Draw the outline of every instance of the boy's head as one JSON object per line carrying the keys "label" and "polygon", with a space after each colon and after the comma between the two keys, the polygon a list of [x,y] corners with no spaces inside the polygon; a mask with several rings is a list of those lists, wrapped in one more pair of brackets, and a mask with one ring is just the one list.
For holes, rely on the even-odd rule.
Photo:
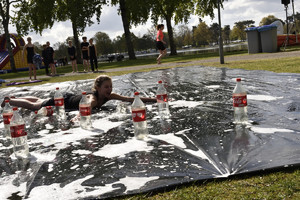
{"label": "boy's head", "polygon": [[72,40],[69,40],[68,43],[70,45],[72,45]]}
{"label": "boy's head", "polygon": [[91,39],[93,38],[89,39],[89,41],[92,45],[93,42],[93,39]]}
{"label": "boy's head", "polygon": [[86,41],[87,39],[87,37],[85,36],[81,38],[83,39],[81,40]]}

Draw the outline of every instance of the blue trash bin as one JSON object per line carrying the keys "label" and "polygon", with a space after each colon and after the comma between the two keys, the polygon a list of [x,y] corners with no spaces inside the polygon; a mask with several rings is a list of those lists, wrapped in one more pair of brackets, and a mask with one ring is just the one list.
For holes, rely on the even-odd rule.
{"label": "blue trash bin", "polygon": [[248,53],[250,54],[253,53],[257,53],[262,52],[261,41],[260,35],[258,31],[258,27],[248,27],[250,28],[246,28],[245,31],[247,34],[248,49]]}
{"label": "blue trash bin", "polygon": [[259,29],[257,29],[260,34],[261,43],[262,47],[262,52],[269,52],[267,53],[277,52],[277,26],[273,25],[265,25],[263,26],[257,28]]}

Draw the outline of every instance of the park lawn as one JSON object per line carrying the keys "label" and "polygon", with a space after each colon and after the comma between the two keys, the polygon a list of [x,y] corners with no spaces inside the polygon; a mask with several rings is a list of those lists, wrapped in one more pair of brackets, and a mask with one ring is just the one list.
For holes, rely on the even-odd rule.
{"label": "park lawn", "polygon": [[[281,199],[300,199],[300,167],[292,169],[284,169],[276,171],[264,172],[258,172],[254,174],[246,174],[238,176],[234,176],[224,179],[218,179],[195,182],[175,187],[165,188],[162,190],[150,193],[116,198],[118,199],[139,200],[149,199],[150,200],[205,199],[270,199],[274,200]],[[231,61],[227,62],[225,57],[225,64],[222,65],[216,62],[206,63],[200,64],[204,66],[209,66],[233,68],[239,68],[249,70],[266,70],[281,73],[300,73],[300,60],[298,57],[273,59],[238,61]],[[173,57],[171,56],[165,58],[164,61],[170,63],[183,62],[181,67],[192,66],[185,62],[217,57],[217,53],[207,53],[209,54],[186,55]],[[107,63],[100,64],[100,70],[105,69],[128,67],[154,64],[152,57],[147,59],[141,59],[130,61]],[[85,74],[83,73],[75,76],[63,76],[42,78],[43,82],[29,85],[37,85],[47,83],[69,81],[73,81],[83,79],[93,79],[101,73],[91,73]],[[129,71],[118,71],[105,74],[113,76],[137,72],[143,72],[158,69],[171,68],[175,66],[170,65],[166,67],[160,66],[156,68],[140,69]],[[24,77],[24,80],[27,80],[28,72],[21,72],[14,74],[15,73],[0,75],[0,79],[6,79],[20,77]],[[72,72],[71,66],[57,67],[58,73],[62,74]],[[236,56],[248,53],[244,51],[226,54],[226,56]],[[38,71],[39,75],[44,75],[44,69]],[[79,68],[82,72],[83,68],[81,64]],[[293,47],[292,49],[300,50],[296,47]]]}

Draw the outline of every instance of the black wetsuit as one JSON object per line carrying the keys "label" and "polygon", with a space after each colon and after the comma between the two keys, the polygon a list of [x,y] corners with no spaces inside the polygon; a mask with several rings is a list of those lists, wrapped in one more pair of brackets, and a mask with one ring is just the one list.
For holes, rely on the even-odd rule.
{"label": "black wetsuit", "polygon": [[89,43],[87,42],[82,42],[81,45],[82,55],[84,60],[89,60],[88,51],[89,50],[82,50],[83,47],[88,47],[89,45]]}
{"label": "black wetsuit", "polygon": [[[68,47],[68,53],[70,57],[70,60],[76,60],[76,50],[74,46],[70,46],[72,47]],[[74,57],[71,57],[72,56]]]}
{"label": "black wetsuit", "polygon": [[26,47],[27,53],[27,63],[32,64],[33,64],[34,49],[34,47],[27,47],[29,46]]}
{"label": "black wetsuit", "polygon": [[[65,109],[68,110],[79,110],[79,104],[82,97],[82,94],[80,94],[76,95],[71,93],[67,93],[63,95],[64,97],[64,101]],[[49,99],[44,101],[41,106],[42,107],[51,106],[55,106],[54,99],[54,97],[53,97]],[[97,99],[98,97],[98,93],[96,92],[91,93],[91,92],[87,94],[93,94]],[[105,98],[103,104],[105,104],[108,100],[109,99]]]}
{"label": "black wetsuit", "polygon": [[95,45],[90,46],[92,45],[89,46],[90,62],[92,71],[94,71],[94,66],[95,64],[95,68],[98,69],[96,50],[95,47],[96,49]]}

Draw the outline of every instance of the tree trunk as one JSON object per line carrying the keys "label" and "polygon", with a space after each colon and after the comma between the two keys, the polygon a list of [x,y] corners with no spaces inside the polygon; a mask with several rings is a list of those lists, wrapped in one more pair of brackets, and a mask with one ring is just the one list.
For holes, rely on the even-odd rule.
{"label": "tree trunk", "polygon": [[170,45],[169,43],[170,47],[170,51],[171,49],[170,55],[177,55],[176,46],[174,41],[173,32],[172,26],[171,23],[171,17],[169,16],[165,16],[166,21],[167,25],[167,27],[169,39]]}
{"label": "tree trunk", "polygon": [[126,43],[128,51],[129,59],[132,60],[136,59],[136,58],[132,42],[131,37],[130,28],[129,30],[130,24],[128,20],[127,13],[126,9],[125,0],[120,0],[120,7],[122,20],[125,34]]}
{"label": "tree trunk", "polygon": [[77,62],[78,64],[82,64],[81,53],[81,48],[79,42],[77,27],[75,23],[73,21],[72,23],[73,35],[75,44],[74,44],[76,48],[77,56],[76,55]]}

